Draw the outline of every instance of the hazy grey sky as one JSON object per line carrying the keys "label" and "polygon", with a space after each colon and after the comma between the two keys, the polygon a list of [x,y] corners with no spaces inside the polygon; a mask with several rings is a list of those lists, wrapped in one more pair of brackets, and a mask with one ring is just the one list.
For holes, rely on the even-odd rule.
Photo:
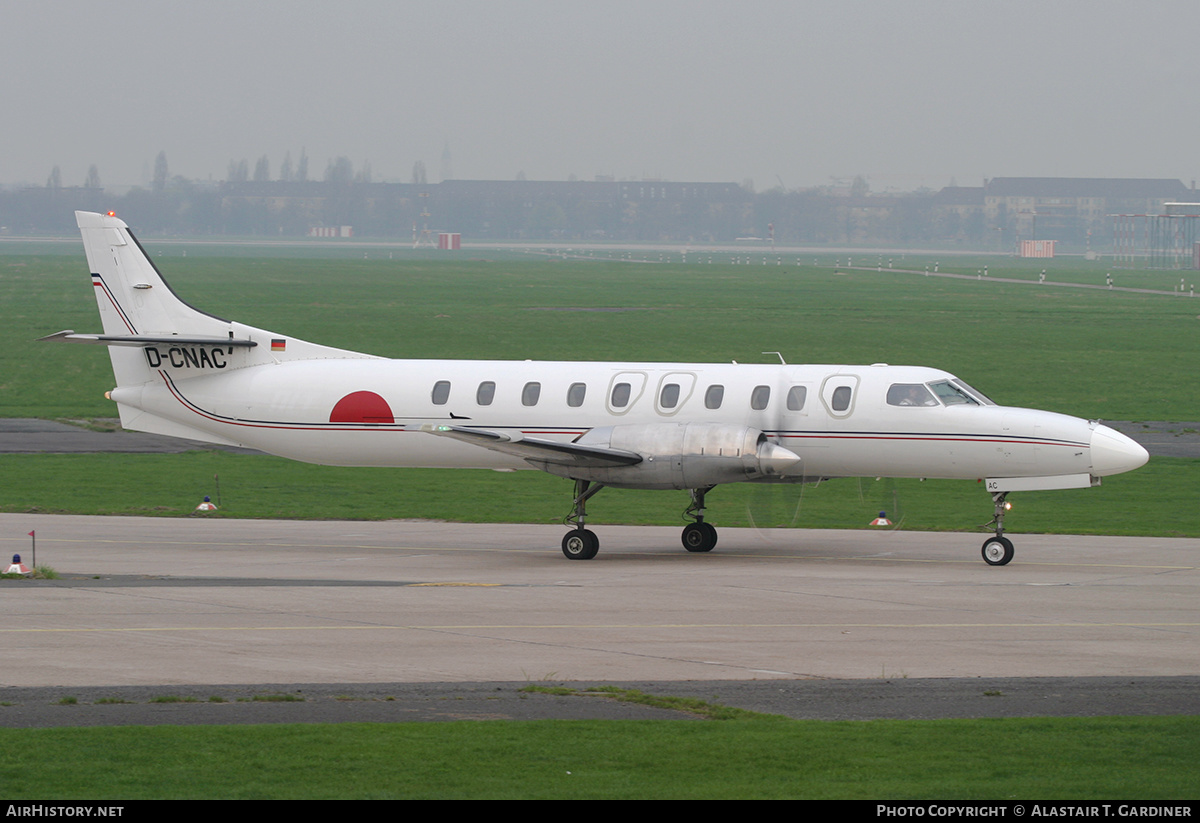
{"label": "hazy grey sky", "polygon": [[590,179],[597,174],[677,180],[754,182],[757,188],[810,186],[863,174],[875,189],[978,185],[985,176],[1200,177],[1196,151],[1200,112],[1195,93],[1200,3],[1030,0],[830,0],[741,0],[543,1],[533,0],[353,0],[310,2],[0,0],[0,183],[43,183],[57,164],[65,185],[80,185],[94,162],[105,186],[142,183],[161,149],[174,175],[222,179],[230,160],[269,158],[273,177],[288,150],[294,163],[305,148],[313,178],[337,155],[370,162],[376,179],[407,180],[417,159],[439,180],[443,146],[449,144],[456,178]]}

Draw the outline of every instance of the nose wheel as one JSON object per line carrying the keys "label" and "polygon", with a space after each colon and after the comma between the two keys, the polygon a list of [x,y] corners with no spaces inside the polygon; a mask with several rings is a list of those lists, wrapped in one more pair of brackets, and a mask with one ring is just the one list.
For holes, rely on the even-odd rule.
{"label": "nose wheel", "polygon": [[988,564],[994,566],[1003,566],[1010,562],[1014,555],[1014,547],[1012,542],[1005,537],[997,535],[985,541],[982,548],[982,558]]}
{"label": "nose wheel", "polygon": [[983,559],[988,565],[997,566],[1002,566],[1007,564],[1012,560],[1015,553],[1013,543],[1003,536],[1004,528],[1004,517],[1010,505],[1006,503],[1007,492],[996,492],[992,494],[995,508],[993,521],[986,526],[995,528],[995,536],[987,539],[984,543],[981,551]]}

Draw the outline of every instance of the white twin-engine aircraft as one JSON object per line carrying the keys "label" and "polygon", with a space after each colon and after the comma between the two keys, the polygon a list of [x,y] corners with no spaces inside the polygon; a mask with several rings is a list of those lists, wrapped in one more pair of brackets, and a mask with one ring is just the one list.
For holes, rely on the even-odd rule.
{"label": "white twin-engine aircraft", "polygon": [[562,551],[569,559],[591,559],[598,552],[598,538],[584,526],[586,502],[603,487],[690,490],[682,543],[689,552],[710,552],[718,541],[715,528],[705,520],[705,495],[720,483],[793,483],[848,476],[983,479],[994,500],[994,535],[983,544],[983,560],[994,566],[1010,562],[1014,546],[1003,534],[1005,498],[1012,491],[1087,487],[1145,464],[1149,455],[1139,444],[1100,423],[1043,411],[1000,406],[949,373],[929,367],[887,366],[393,360],[318,345],[218,318],[190,307],[171,291],[124,222],[110,214],[77,212],[104,333],[89,335],[65,331],[43,338],[108,346],[117,384],[111,392],[124,428],[257,449],[298,460],[329,465],[538,469],[576,481]]}

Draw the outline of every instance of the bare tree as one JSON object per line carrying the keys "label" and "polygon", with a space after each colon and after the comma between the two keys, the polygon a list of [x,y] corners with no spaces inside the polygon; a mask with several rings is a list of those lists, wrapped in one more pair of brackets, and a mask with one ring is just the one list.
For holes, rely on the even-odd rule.
{"label": "bare tree", "polygon": [[348,184],[354,180],[353,168],[351,161],[345,156],[340,156],[334,160],[329,160],[324,178],[327,183],[344,185]]}
{"label": "bare tree", "polygon": [[235,161],[231,159],[227,169],[227,181],[231,183],[245,183],[248,179],[248,163],[246,159]]}
{"label": "bare tree", "polygon": [[96,164],[92,164],[89,168],[84,186],[88,189],[101,189],[101,183]]}

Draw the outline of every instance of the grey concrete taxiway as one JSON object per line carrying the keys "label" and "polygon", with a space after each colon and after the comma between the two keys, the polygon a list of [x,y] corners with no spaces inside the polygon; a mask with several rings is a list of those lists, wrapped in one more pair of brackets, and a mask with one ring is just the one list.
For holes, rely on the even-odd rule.
{"label": "grey concrete taxiway", "polygon": [[[1200,540],[1017,536],[1017,559],[1007,568],[989,568],[979,558],[980,535],[894,532],[722,529],[718,549],[708,556],[683,553],[676,529],[599,526],[603,551],[593,562],[568,562],[557,552],[562,528],[514,525],[187,520],[0,514],[0,551],[29,553],[31,529],[38,533],[38,560],[65,573],[58,581],[0,580],[0,726],[432,720],[471,718],[625,718],[688,715],[603,699],[527,691],[526,684],[562,684],[577,690],[601,683],[798,717],[839,718],[1200,713],[1200,607],[1196,598]],[[0,452],[184,451],[196,443],[129,432],[92,432],[50,421],[0,420]],[[1159,456],[1200,457],[1200,423],[1113,423]],[[304,702],[254,701],[283,693]]]}
{"label": "grey concrete taxiway", "polygon": [[598,527],[602,552],[592,561],[568,561],[559,553],[560,527],[399,522],[314,522],[132,518],[2,514],[0,549],[27,554],[36,529],[38,560],[63,572],[61,581],[0,581],[0,687],[522,681],[675,681],[1200,675],[1200,540],[1015,535],[1017,558],[1007,567],[989,567],[979,558],[979,535],[851,531],[722,529],[716,552],[699,556],[682,551],[676,528]]}

